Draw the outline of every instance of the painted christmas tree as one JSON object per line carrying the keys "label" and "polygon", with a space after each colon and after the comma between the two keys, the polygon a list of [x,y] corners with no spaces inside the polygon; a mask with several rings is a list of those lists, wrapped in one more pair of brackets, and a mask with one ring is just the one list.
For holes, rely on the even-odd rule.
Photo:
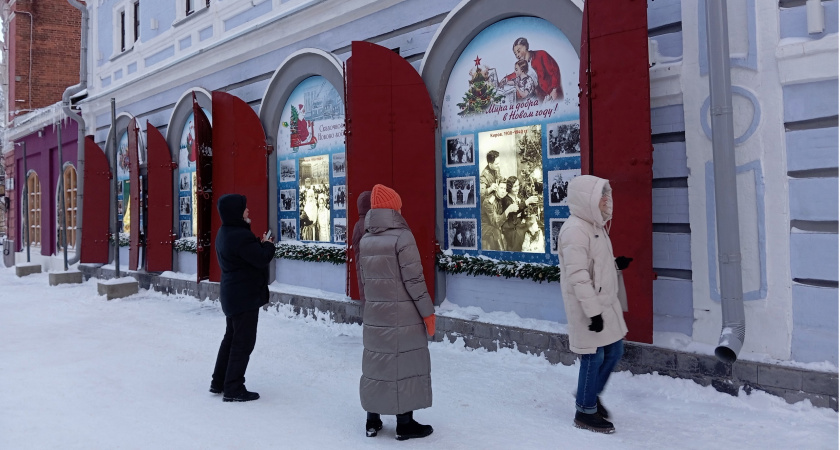
{"label": "painted christmas tree", "polygon": [[503,99],[503,95],[497,94],[496,88],[492,84],[489,79],[490,69],[486,66],[481,67],[480,63],[481,59],[478,56],[475,61],[477,66],[469,71],[470,76],[469,87],[463,98],[463,102],[457,103],[457,106],[462,110],[458,114],[462,116],[478,113],[485,111],[490,105]]}

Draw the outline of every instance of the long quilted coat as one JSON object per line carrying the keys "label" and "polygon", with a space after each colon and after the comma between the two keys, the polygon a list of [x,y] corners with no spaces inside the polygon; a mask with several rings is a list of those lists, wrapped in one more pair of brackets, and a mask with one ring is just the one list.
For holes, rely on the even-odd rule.
{"label": "long quilted coat", "polygon": [[362,406],[367,412],[394,415],[432,406],[431,370],[427,336],[423,318],[434,314],[434,308],[426,287],[420,257],[413,234],[399,212],[389,209],[371,209],[366,216],[366,233],[360,242],[360,262],[366,302],[363,317],[363,338],[364,350],[360,383],[360,397]]}
{"label": "long quilted coat", "polygon": [[[605,228],[606,222],[611,219],[611,189],[607,180],[589,175],[582,175],[570,180],[568,187],[568,199],[571,216],[563,225],[558,238],[560,247],[559,256],[560,261],[562,294],[568,322],[569,344],[572,351],[579,354],[591,354],[596,352],[597,348],[611,344],[623,338],[628,331],[618,297],[617,269],[610,239]],[[588,330],[592,317],[601,314],[605,327],[600,333]],[[604,192],[608,197],[608,211],[605,218],[598,205]]]}

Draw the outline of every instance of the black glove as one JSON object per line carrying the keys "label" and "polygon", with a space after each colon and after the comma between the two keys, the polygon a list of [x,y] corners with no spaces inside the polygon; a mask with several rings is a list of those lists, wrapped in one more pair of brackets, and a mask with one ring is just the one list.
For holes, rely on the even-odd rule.
{"label": "black glove", "polygon": [[600,313],[597,315],[591,318],[591,323],[588,328],[591,331],[597,332],[601,332],[603,329],[604,324],[603,323],[603,319]]}
{"label": "black glove", "polygon": [[633,258],[629,258],[624,256],[620,256],[615,258],[615,260],[618,270],[625,270],[629,265],[632,260],[633,262]]}

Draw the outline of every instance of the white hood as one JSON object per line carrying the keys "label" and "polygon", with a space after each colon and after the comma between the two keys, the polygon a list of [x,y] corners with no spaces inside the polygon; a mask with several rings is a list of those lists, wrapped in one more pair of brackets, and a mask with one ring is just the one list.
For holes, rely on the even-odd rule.
{"label": "white hood", "polygon": [[[597,226],[603,228],[606,222],[610,220],[612,215],[612,202],[611,189],[608,180],[590,175],[582,175],[572,179],[569,183],[568,188],[568,202],[571,214]],[[604,190],[608,197],[607,212],[603,215],[598,206]]]}

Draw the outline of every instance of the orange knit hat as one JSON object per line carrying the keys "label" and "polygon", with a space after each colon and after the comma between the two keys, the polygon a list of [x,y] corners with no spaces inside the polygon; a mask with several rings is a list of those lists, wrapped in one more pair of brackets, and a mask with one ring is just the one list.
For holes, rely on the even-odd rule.
{"label": "orange knit hat", "polygon": [[373,187],[371,194],[371,209],[387,209],[400,210],[402,206],[402,202],[398,193],[392,189],[381,184],[378,184]]}

